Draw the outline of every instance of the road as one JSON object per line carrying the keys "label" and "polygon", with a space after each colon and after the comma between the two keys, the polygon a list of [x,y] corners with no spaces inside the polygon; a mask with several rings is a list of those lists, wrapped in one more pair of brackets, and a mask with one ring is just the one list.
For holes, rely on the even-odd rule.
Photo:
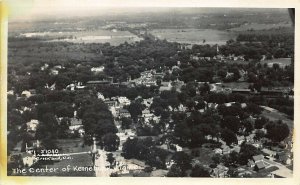
{"label": "road", "polygon": [[106,152],[103,150],[98,149],[98,154],[101,156],[97,157],[96,156],[95,163],[95,171],[96,177],[109,177],[111,172],[110,173],[110,169],[105,167],[107,162],[106,160],[107,158]]}

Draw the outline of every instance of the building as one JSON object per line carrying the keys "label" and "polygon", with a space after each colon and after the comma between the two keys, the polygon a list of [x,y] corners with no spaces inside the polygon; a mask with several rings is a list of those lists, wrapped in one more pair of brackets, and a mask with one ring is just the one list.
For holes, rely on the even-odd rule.
{"label": "building", "polygon": [[73,131],[78,130],[82,127],[83,127],[82,120],[80,119],[74,118],[70,118],[70,123],[69,130]]}
{"label": "building", "polygon": [[276,156],[276,157],[278,160],[279,161],[284,164],[289,165],[292,163],[291,156],[289,153],[283,152],[279,152],[281,153],[277,153]]}
{"label": "building", "polygon": [[246,94],[250,94],[251,92],[251,90],[249,89],[232,89],[231,92],[233,93]]}
{"label": "building", "polygon": [[120,105],[124,106],[125,105],[130,105],[131,101],[126,97],[118,97],[118,101]]}
{"label": "building", "polygon": [[26,153],[24,154],[22,154],[22,159],[24,166],[30,167],[38,161],[36,157],[34,156],[36,155]]}
{"label": "building", "polygon": [[223,149],[218,148],[214,149],[215,154],[222,154],[222,150]]}
{"label": "building", "polygon": [[93,67],[91,68],[91,72],[96,72],[94,73],[103,72],[105,68],[104,66],[101,66],[97,67]]}
{"label": "building", "polygon": [[119,116],[122,117],[127,117],[127,118],[131,117],[131,116],[128,110],[127,109],[123,109],[123,108],[119,110]]}
{"label": "building", "polygon": [[260,155],[253,156],[252,158],[255,164],[255,170],[259,171],[260,170],[265,168],[266,166],[264,162],[264,156],[260,154]]}
{"label": "building", "polygon": [[261,150],[262,152],[268,156],[273,157],[275,157],[277,153],[274,151],[273,151],[265,148]]}
{"label": "building", "polygon": [[172,87],[171,82],[161,82],[161,85],[159,89],[160,93],[162,91],[170,91]]}
{"label": "building", "polygon": [[27,131],[31,131],[35,132],[37,128],[38,124],[39,126],[39,121],[34,119],[30,120],[32,121],[26,123],[27,129]]}
{"label": "building", "polygon": [[106,80],[98,80],[94,81],[88,81],[87,84],[89,86],[98,86],[109,85],[113,82]]}
{"label": "building", "polygon": [[23,92],[22,90],[21,96],[27,98],[31,97],[32,95],[30,91],[24,90]]}
{"label": "building", "polygon": [[223,178],[227,177],[227,173],[229,169],[228,167],[227,169],[227,167],[220,164],[218,165],[217,166],[217,167],[213,169],[212,174],[213,177],[219,177]]}

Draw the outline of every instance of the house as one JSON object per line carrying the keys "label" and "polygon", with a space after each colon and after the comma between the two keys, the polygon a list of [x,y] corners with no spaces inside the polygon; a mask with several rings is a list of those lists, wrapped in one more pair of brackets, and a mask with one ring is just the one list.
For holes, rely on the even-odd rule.
{"label": "house", "polygon": [[24,154],[22,154],[22,159],[24,166],[30,167],[31,166],[37,162],[38,161],[35,155],[26,153]]}
{"label": "house", "polygon": [[173,145],[175,146],[177,152],[179,152],[183,150],[183,148],[177,144]]}
{"label": "house", "polygon": [[262,152],[268,156],[273,157],[275,157],[277,153],[274,151],[273,151],[265,148],[261,150]]}
{"label": "house", "polygon": [[229,154],[231,152],[230,147],[226,145],[222,145],[221,147],[222,149],[222,153],[225,154]]}
{"label": "house", "polygon": [[231,90],[233,94],[234,93],[245,94],[250,94],[251,92],[251,90],[249,89],[233,89]]}
{"label": "house", "polygon": [[142,170],[146,168],[147,167],[149,166],[147,165],[146,165],[144,161],[142,161],[135,159],[128,159],[130,160],[126,160],[127,168],[129,170]]}
{"label": "house", "polygon": [[119,104],[123,106],[126,105],[130,105],[131,101],[126,97],[118,97],[118,102],[121,103]]}
{"label": "house", "polygon": [[78,130],[82,127],[83,127],[82,120],[80,119],[74,118],[70,118],[70,123],[69,130],[73,131]]}
{"label": "house", "polygon": [[26,123],[27,129],[27,131],[31,131],[35,132],[37,128],[38,124],[39,126],[39,121],[34,119],[30,120],[32,121]]}
{"label": "house", "polygon": [[256,164],[255,169],[259,171],[260,170],[264,169],[266,167],[263,161],[260,161],[255,163]]}
{"label": "house", "polygon": [[161,82],[161,85],[159,89],[160,92],[165,91],[170,91],[172,87],[171,82]]}
{"label": "house", "polygon": [[252,168],[256,167],[255,166],[255,162],[252,160],[248,159],[248,161],[247,165]]}
{"label": "house", "polygon": [[280,162],[284,164],[289,165],[292,163],[291,156],[289,153],[281,152],[279,153],[277,153],[276,157]]}
{"label": "house", "polygon": [[252,158],[255,164],[255,169],[259,171],[260,170],[265,168],[266,166],[264,162],[264,156],[260,154],[260,155],[253,156]]}
{"label": "house", "polygon": [[105,68],[104,66],[100,66],[98,67],[93,67],[91,68],[91,72],[98,73],[99,72],[103,72]]}
{"label": "house", "polygon": [[119,110],[119,116],[122,117],[129,117],[127,118],[131,117],[131,116],[128,110],[127,109],[123,109],[123,108]]}
{"label": "house", "polygon": [[220,164],[218,165],[217,166],[217,167],[213,169],[212,174],[213,177],[220,177],[222,178],[227,177],[227,173],[229,169],[228,167],[227,169],[227,167]]}
{"label": "house", "polygon": [[222,150],[223,149],[218,148],[214,149],[215,154],[222,154]]}
{"label": "house", "polygon": [[49,74],[52,75],[58,75],[59,73],[60,72],[56,69],[51,69]]}
{"label": "house", "polygon": [[24,90],[23,92],[22,90],[21,96],[27,98],[31,97],[32,95],[30,91]]}

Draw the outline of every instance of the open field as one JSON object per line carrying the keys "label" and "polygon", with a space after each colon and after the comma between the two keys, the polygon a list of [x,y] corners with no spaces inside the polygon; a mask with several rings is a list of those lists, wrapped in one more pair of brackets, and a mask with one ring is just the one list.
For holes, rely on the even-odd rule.
{"label": "open field", "polygon": [[227,83],[222,83],[222,85],[224,88],[239,89],[248,89],[248,88],[250,84],[251,83],[245,82],[231,82]]}
{"label": "open field", "polygon": [[269,24],[256,23],[252,23],[250,24],[246,24],[242,25],[239,27],[228,29],[231,31],[239,31],[256,30],[266,30],[275,28],[284,27],[290,27],[293,25],[286,23]]}
{"label": "open field", "polygon": [[271,111],[264,110],[262,113],[262,117],[263,116],[269,119],[269,120],[274,121],[281,120],[289,126],[290,130],[292,130],[294,126],[293,121],[293,120],[288,119],[286,114],[283,113],[278,111],[279,110]]}
{"label": "open field", "polygon": [[[89,154],[85,153],[81,154],[71,155],[72,159],[64,159],[60,161],[53,164],[45,165],[44,165],[39,168],[45,168],[47,165],[47,168],[58,168],[58,172],[56,173],[48,173],[44,172],[40,173],[31,173],[28,175],[49,176],[95,176],[94,173],[95,172],[76,171],[75,172],[74,167],[88,167],[92,166],[92,158]],[[59,140],[58,147],[62,149],[58,152],[61,153],[69,153],[86,152],[90,150],[90,146],[86,146],[82,147],[82,139],[67,139],[65,140]],[[62,172],[62,168],[64,168],[68,166],[69,165],[71,166],[71,170],[68,172]]]}
{"label": "open field", "polygon": [[270,66],[271,66],[276,63],[280,65],[281,67],[285,67],[286,66],[291,65],[291,58],[276,58],[278,59],[265,60],[260,62],[261,64],[265,64],[266,63]]}
{"label": "open field", "polygon": [[45,39],[52,42],[61,41],[71,42],[76,43],[104,43],[108,42],[112,45],[118,45],[122,43],[126,42],[130,43],[142,40],[142,38],[140,38],[133,34],[127,31],[121,31],[115,30],[113,31],[109,30],[100,29],[96,30],[90,31],[85,31],[81,30],[69,32],[30,32],[22,33],[19,35],[20,37],[33,38],[40,38]]}
{"label": "open field", "polygon": [[226,40],[227,41],[231,39],[235,39],[235,34],[231,32],[222,31],[209,29],[155,29],[149,32],[160,39],[165,39],[169,41],[174,42],[190,44],[211,44],[209,45],[220,44],[218,45],[226,44]]}

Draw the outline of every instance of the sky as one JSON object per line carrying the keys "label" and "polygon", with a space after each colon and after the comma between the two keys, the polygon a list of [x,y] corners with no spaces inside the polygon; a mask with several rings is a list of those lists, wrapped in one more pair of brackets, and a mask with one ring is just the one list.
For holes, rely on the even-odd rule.
{"label": "sky", "polygon": [[[62,16],[70,17],[75,16],[98,15],[110,13],[113,11],[111,10],[118,8],[119,14],[123,11],[128,11],[128,7],[184,7],[194,7],[199,5],[203,7],[207,6],[211,6],[213,2],[218,0],[201,1],[197,0],[189,0],[187,1],[179,0],[118,0],[7,0],[9,16],[10,21],[19,20],[32,20],[50,16],[64,17]],[[272,0],[274,1],[273,5],[276,5],[276,0]],[[220,2],[216,5],[220,6]],[[225,4],[225,5],[231,5],[229,4]]]}

